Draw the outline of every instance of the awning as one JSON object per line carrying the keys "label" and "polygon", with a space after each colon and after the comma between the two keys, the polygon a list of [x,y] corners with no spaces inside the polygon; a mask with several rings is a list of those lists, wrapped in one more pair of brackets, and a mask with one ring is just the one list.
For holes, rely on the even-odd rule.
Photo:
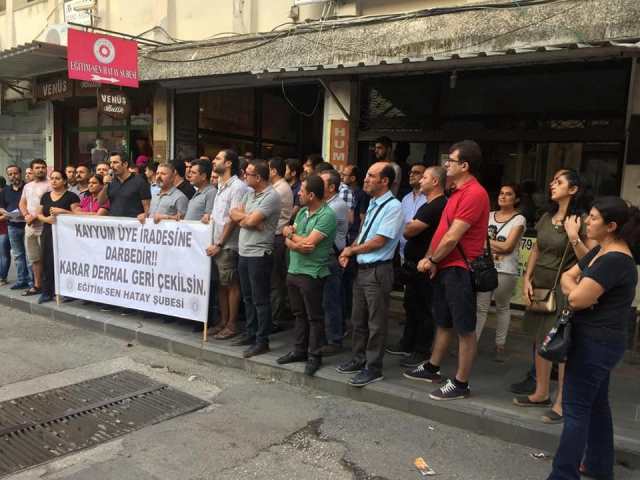
{"label": "awning", "polygon": [[6,50],[0,51],[0,80],[27,80],[38,76],[56,72],[65,71],[67,68],[67,48],[64,46],[36,41]]}
{"label": "awning", "polygon": [[266,81],[284,77],[290,78],[317,77],[325,75],[358,74],[418,71],[436,69],[482,68],[557,62],[598,60],[636,56],[640,53],[640,3],[636,0],[590,0],[568,0],[525,7],[502,9],[484,9],[436,15],[414,15],[408,13],[397,18],[356,17],[297,24],[291,28],[260,34],[239,35],[211,40],[183,43],[143,50],[139,56],[140,78],[144,81],[169,81],[243,75],[257,76]]}

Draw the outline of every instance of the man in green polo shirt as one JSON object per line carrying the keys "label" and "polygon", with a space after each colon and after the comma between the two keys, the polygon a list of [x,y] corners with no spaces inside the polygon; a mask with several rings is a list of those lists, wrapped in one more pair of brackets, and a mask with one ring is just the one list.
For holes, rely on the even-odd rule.
{"label": "man in green polo shirt", "polygon": [[322,298],[325,278],[330,274],[328,266],[329,256],[332,250],[336,233],[336,217],[334,211],[323,202],[324,192],[324,182],[318,175],[312,174],[303,182],[299,193],[300,203],[303,207],[298,213],[293,225],[285,227],[282,234],[286,237],[285,244],[290,252],[290,257],[287,280],[287,284],[290,306],[295,319],[294,349],[276,361],[280,364],[306,361],[305,374],[309,376],[314,375],[321,365],[321,349],[324,344],[324,314]]}

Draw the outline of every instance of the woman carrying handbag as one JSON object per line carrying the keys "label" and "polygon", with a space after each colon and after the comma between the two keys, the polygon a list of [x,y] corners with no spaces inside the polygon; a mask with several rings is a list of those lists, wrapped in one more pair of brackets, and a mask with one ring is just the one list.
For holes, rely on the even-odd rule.
{"label": "woman carrying handbag", "polygon": [[525,329],[534,336],[535,366],[535,389],[512,399],[515,405],[523,407],[537,407],[548,408],[542,418],[545,423],[559,423],[563,421],[562,404],[562,384],[564,372],[564,364],[559,364],[558,391],[554,404],[550,398],[550,384],[552,363],[537,354],[537,348],[556,322],[558,313],[566,307],[566,298],[562,293],[559,286],[560,274],[573,265],[589,251],[580,234],[581,223],[579,215],[585,212],[580,207],[582,192],[582,183],[576,171],[564,169],[556,173],[550,185],[551,209],[542,216],[536,225],[537,241],[530,255],[524,279],[524,297],[527,309],[524,319]]}
{"label": "woman carrying handbag", "polygon": [[553,462],[553,471],[547,480],[579,480],[581,475],[602,480],[614,479],[614,453],[613,427],[608,396],[610,372],[624,355],[628,323],[632,317],[632,307],[638,279],[636,264],[630,248],[640,242],[640,210],[628,206],[625,201],[617,197],[604,197],[595,202],[586,221],[588,237],[598,245],[562,276],[561,289],[568,297],[568,303],[573,311],[571,340],[568,351],[563,401],[565,420],[559,446]]}

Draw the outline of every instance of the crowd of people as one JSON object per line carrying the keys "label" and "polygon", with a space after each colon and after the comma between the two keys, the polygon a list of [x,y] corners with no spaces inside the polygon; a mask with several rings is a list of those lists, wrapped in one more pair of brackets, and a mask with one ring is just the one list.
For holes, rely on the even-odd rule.
{"label": "crowd of people", "polygon": [[[0,284],[6,285],[11,251],[18,278],[10,288],[39,296],[39,303],[51,301],[55,293],[51,227],[59,214],[106,215],[156,222],[190,220],[213,225],[213,238],[206,251],[212,262],[210,336],[243,349],[245,359],[268,352],[271,334],[294,324],[293,342],[288,352],[276,359],[279,364],[305,362],[305,375],[314,376],[327,356],[343,351],[344,337],[351,335],[351,358],[337,366],[337,372],[350,375],[349,384],[360,388],[383,379],[384,354],[400,356],[406,379],[439,385],[429,396],[435,400],[464,399],[471,394],[469,383],[478,344],[492,300],[496,308],[495,361],[503,363],[511,315],[510,306],[518,275],[518,248],[528,222],[520,210],[521,186],[509,182],[501,186],[494,212],[488,194],[477,178],[482,162],[481,148],[469,139],[452,145],[444,165],[412,164],[408,176],[409,192],[398,199],[402,170],[391,158],[392,141],[384,137],[375,143],[376,161],[365,171],[361,189],[359,168],[350,164],[338,171],[318,155],[309,155],[304,161],[275,157],[265,161],[224,148],[215,157],[157,163],[147,156],[131,162],[117,151],[93,169],[83,165],[48,172],[44,160],[33,160],[24,178],[18,165],[7,167],[8,184],[0,191]],[[631,252],[640,238],[640,212],[620,199],[607,197],[587,206],[581,177],[571,169],[560,169],[549,184],[550,208],[536,223],[537,239],[524,273],[525,327],[534,336],[532,365],[524,380],[511,386],[516,406],[545,408],[544,422],[565,424],[551,479],[578,478],[579,470],[607,479],[613,470],[613,437],[608,394],[609,373],[622,357],[637,281],[636,260]],[[564,308],[575,310],[573,341],[567,363],[558,365],[558,390],[554,401],[549,391],[553,365],[536,352]],[[391,346],[387,339],[391,293],[395,283],[403,284],[406,319],[400,342]],[[498,279],[495,291],[476,292],[473,263],[488,250],[493,259]],[[444,365],[453,339],[458,345],[456,368]]]}

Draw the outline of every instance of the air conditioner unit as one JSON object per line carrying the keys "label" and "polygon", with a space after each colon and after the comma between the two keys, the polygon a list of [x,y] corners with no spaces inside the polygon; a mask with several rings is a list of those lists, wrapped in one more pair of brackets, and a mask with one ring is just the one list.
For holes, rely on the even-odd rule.
{"label": "air conditioner unit", "polygon": [[68,45],[67,37],[68,27],[66,24],[55,24],[48,26],[42,36],[44,42],[54,44],[66,46]]}
{"label": "air conditioner unit", "polygon": [[326,3],[330,0],[294,0],[294,6],[312,4],[319,4]]}

